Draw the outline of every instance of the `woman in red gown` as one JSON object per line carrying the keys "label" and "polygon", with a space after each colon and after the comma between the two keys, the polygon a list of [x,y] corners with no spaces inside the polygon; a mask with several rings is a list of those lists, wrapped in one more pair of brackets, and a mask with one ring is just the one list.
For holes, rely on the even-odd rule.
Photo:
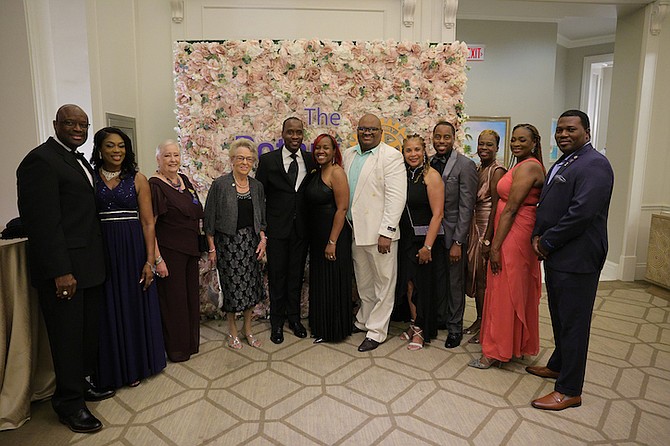
{"label": "woman in red gown", "polygon": [[539,351],[539,301],[541,293],[540,263],[531,246],[530,240],[535,221],[536,209],[545,175],[542,163],[540,135],[535,127],[529,124],[520,124],[514,127],[510,144],[513,155],[516,159],[516,165],[499,180],[497,187],[499,197],[494,222],[494,234],[491,243],[481,334],[482,356],[470,362],[470,366],[484,369],[523,355],[536,355]]}

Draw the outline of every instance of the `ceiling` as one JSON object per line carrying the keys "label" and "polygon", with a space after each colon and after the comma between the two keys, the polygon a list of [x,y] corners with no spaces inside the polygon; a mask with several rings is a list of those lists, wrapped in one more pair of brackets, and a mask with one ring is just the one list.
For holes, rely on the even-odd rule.
{"label": "ceiling", "polygon": [[616,29],[617,17],[624,16],[654,1],[650,0],[573,0],[569,2],[550,0],[459,0],[457,18],[462,19],[547,22],[558,23],[558,43],[568,47],[575,47],[609,42],[613,42]]}

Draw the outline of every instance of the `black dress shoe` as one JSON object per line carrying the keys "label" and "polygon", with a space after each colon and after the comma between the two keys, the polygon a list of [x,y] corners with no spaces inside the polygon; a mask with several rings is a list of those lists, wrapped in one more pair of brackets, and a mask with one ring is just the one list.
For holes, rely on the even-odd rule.
{"label": "black dress shoe", "polygon": [[454,348],[459,346],[462,340],[462,334],[449,334],[445,342],[445,348],[449,349]]}
{"label": "black dress shoe", "polygon": [[75,414],[68,416],[59,416],[59,421],[67,426],[72,431],[78,433],[92,433],[101,430],[103,426],[101,422],[94,416],[91,413],[87,408],[83,408],[78,410]]}
{"label": "black dress shoe", "polygon": [[271,341],[276,344],[281,344],[284,340],[283,332],[283,328],[281,326],[272,328],[271,337]]}
{"label": "black dress shoe", "polygon": [[364,341],[362,342],[358,348],[359,353],[360,352],[365,352],[373,350],[377,348],[380,344],[380,343],[372,339],[366,337]]}
{"label": "black dress shoe", "polygon": [[85,401],[93,402],[97,401],[101,401],[112,397],[116,394],[114,390],[109,390],[99,391],[94,388],[90,388],[85,391],[84,396]]}
{"label": "black dress shoe", "polygon": [[354,323],[352,326],[352,332],[353,334],[365,332],[367,330],[365,330],[358,328]]}
{"label": "black dress shoe", "polygon": [[306,338],[307,336],[307,332],[305,328],[301,323],[300,321],[295,321],[297,322],[289,322],[289,327],[293,332],[296,337],[301,338]]}

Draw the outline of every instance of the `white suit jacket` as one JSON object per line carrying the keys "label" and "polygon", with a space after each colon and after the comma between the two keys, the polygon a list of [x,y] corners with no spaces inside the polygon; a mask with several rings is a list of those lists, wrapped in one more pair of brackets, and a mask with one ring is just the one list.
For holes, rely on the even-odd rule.
{"label": "white suit jacket", "polygon": [[[397,241],[400,237],[399,222],[406,202],[407,188],[407,175],[402,154],[393,147],[381,142],[377,148],[376,152],[369,155],[362,168],[350,207],[353,221],[353,232],[355,239],[355,244],[359,246],[372,245],[377,245],[379,236],[383,235]],[[343,159],[345,172],[348,174],[352,161],[356,155],[357,145],[344,151]]]}

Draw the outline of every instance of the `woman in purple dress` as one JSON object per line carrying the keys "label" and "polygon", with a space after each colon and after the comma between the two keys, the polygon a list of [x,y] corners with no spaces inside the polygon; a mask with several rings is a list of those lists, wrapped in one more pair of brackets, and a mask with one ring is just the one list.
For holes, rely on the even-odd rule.
{"label": "woman in purple dress", "polygon": [[107,254],[108,274],[104,289],[100,321],[100,341],[97,383],[101,388],[118,388],[125,385],[136,386],[142,379],[157,373],[166,366],[159,306],[156,288],[153,283],[155,258],[154,250],[155,236],[149,184],[146,177],[137,171],[134,155],[129,137],[118,128],[106,127],[95,133],[92,160],[95,170],[96,199]]}

